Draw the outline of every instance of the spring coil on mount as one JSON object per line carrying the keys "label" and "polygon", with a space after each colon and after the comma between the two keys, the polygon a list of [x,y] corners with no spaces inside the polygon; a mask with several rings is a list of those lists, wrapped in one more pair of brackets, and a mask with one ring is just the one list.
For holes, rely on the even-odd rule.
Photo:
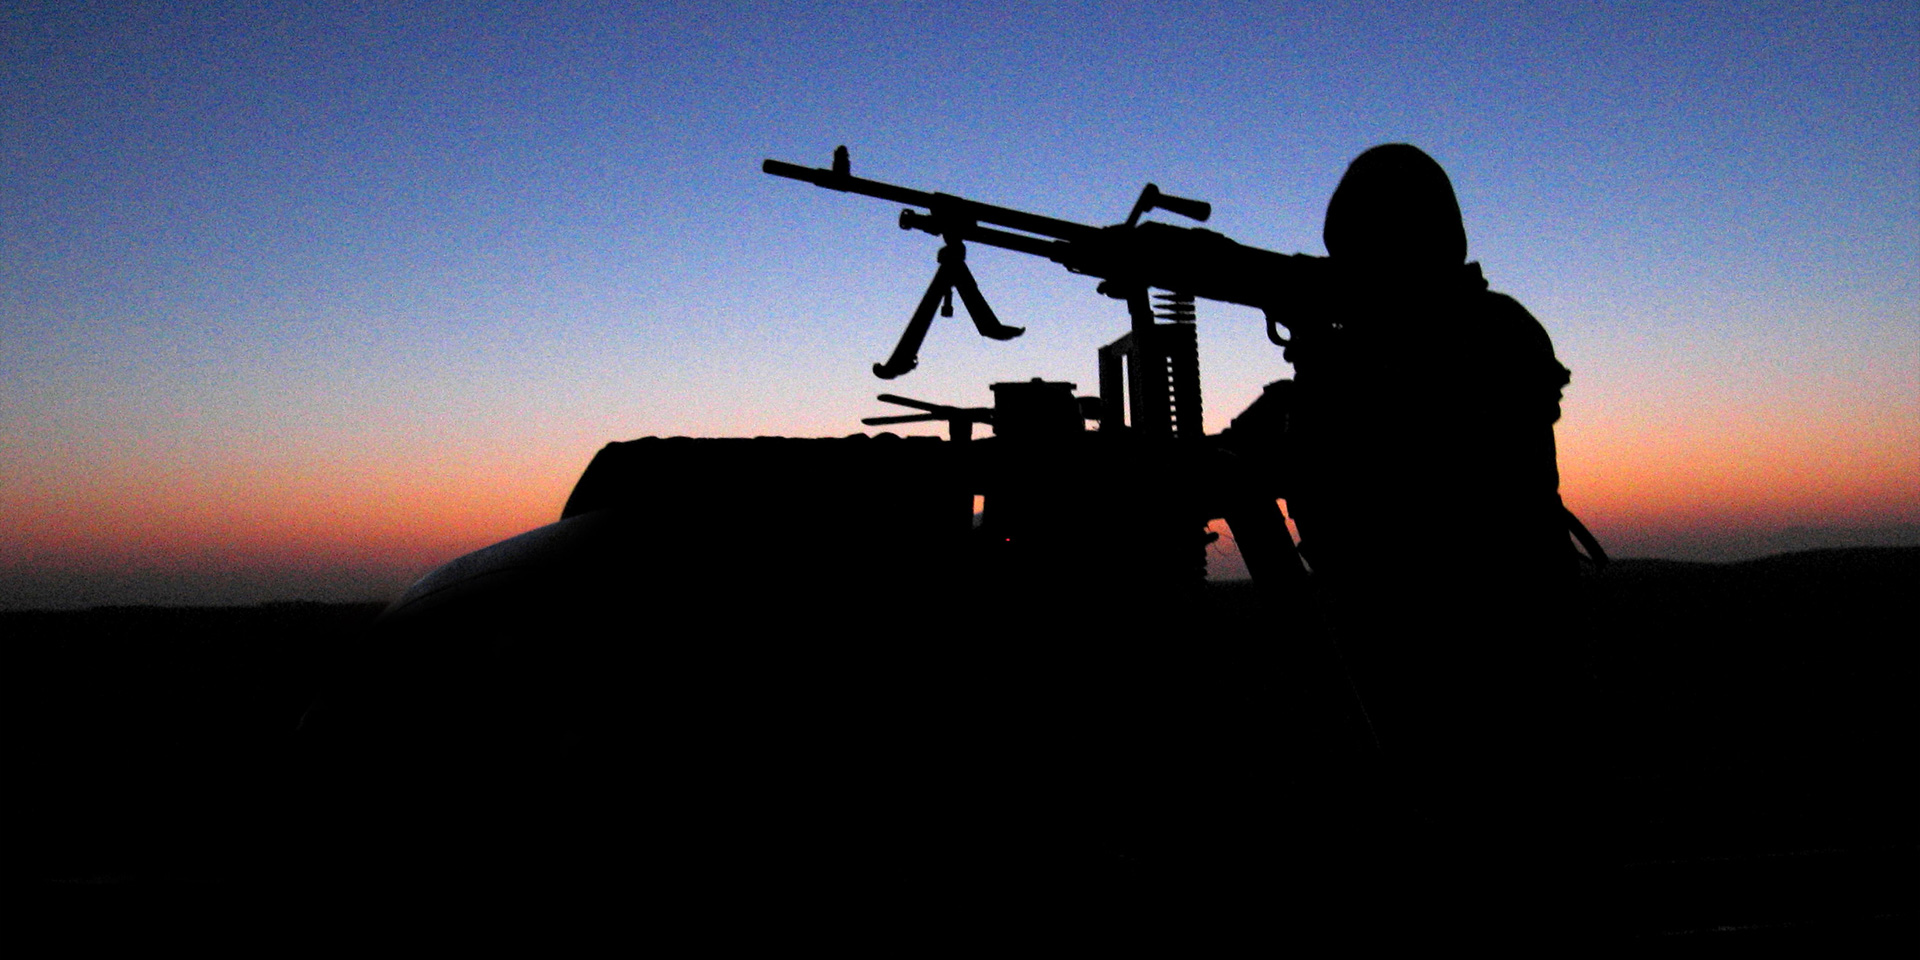
{"label": "spring coil on mount", "polygon": [[1159,350],[1166,359],[1170,410],[1172,414],[1172,431],[1175,438],[1193,440],[1201,438],[1204,433],[1197,337],[1195,297],[1184,293],[1156,293],[1155,320],[1172,321],[1155,327]]}

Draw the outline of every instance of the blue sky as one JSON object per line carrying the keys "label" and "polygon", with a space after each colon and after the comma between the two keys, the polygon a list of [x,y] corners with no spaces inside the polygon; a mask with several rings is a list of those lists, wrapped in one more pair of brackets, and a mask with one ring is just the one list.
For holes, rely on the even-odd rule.
{"label": "blue sky", "polygon": [[[386,589],[447,556],[550,519],[598,444],[639,435],[846,434],[883,389],[950,403],[986,404],[988,382],[1039,376],[1093,385],[1093,348],[1125,330],[1121,309],[1057,267],[990,250],[971,259],[988,298],[1026,338],[986,343],[959,319],[936,324],[918,372],[888,385],[872,379],[931,272],[934,240],[897,231],[891,206],[760,175],[766,156],[820,166],[844,142],[860,174],[1094,223],[1118,221],[1143,182],[1215,203],[1214,228],[1255,246],[1317,254],[1323,205],[1350,158],[1376,142],[1412,141],[1442,161],[1459,191],[1474,260],[1543,320],[1574,376],[1560,433],[1568,499],[1627,552],[1732,557],[1778,526],[1920,530],[1920,9],[1911,4],[367,4],[26,5],[0,11],[0,151],[0,518],[20,534],[0,560],[14,602],[63,598],[61,583],[216,570],[257,583],[229,596]],[[1200,305],[1209,425],[1215,429],[1286,369],[1249,310]]]}

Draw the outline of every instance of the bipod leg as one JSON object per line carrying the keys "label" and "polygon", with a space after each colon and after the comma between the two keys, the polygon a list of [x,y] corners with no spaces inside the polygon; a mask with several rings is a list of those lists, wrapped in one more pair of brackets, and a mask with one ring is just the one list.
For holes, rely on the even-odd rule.
{"label": "bipod leg", "polygon": [[952,282],[980,334],[991,339],[1004,341],[1020,336],[1025,328],[1004,325],[998,319],[981,294],[969,268],[965,266],[963,259],[959,259],[944,268],[951,271]]}
{"label": "bipod leg", "polygon": [[935,311],[948,296],[954,284],[950,265],[943,259],[893,352],[887,361],[873,365],[873,372],[876,377],[889,380],[911,371],[917,366],[917,354],[929,329]]}

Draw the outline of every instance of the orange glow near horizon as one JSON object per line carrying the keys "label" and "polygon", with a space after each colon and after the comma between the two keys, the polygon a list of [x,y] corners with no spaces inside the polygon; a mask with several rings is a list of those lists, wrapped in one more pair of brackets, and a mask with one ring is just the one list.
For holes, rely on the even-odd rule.
{"label": "orange glow near horizon", "polygon": [[0,556],[0,569],[67,570],[160,569],[217,572],[251,569],[290,571],[361,567],[409,578],[463,553],[556,519],[580,465],[530,459],[531,463],[508,465],[441,460],[429,467],[340,463],[306,471],[273,471],[251,464],[218,464],[199,472],[179,470],[146,482],[121,469],[55,479],[32,490],[9,490],[4,502],[12,531]]}
{"label": "orange glow near horizon", "polygon": [[1611,526],[1650,526],[1711,529],[1716,527],[1853,526],[1920,521],[1920,438],[1854,435],[1673,437],[1618,435],[1603,438],[1583,437],[1575,445],[1563,442],[1560,460],[1563,496],[1576,511]]}
{"label": "orange glow near horizon", "polygon": [[[0,575],[45,583],[63,572],[102,580],[133,574],[214,580],[277,577],[279,595],[297,595],[303,582],[333,582],[332,595],[391,595],[407,582],[453,557],[556,520],[570,489],[611,426],[592,424],[538,432],[517,443],[456,426],[430,442],[396,428],[349,437],[322,429],[278,437],[210,432],[166,439],[128,433],[53,446],[10,462],[0,504],[9,533],[0,546]],[[1808,398],[1780,407],[1799,411],[1797,424],[1741,414],[1722,401],[1681,397],[1635,404],[1605,396],[1572,398],[1558,432],[1563,497],[1604,543],[1624,555],[1664,555],[1673,550],[1723,558],[1750,554],[1768,536],[1789,528],[1864,528],[1920,525],[1920,432],[1897,403],[1846,418]],[[89,459],[89,450],[115,448],[113,458]]]}
{"label": "orange glow near horizon", "polygon": [[[0,556],[0,570],[159,570],[216,573],[263,569],[292,573],[346,569],[380,571],[386,579],[409,579],[452,557],[555,520],[585,456],[539,458],[531,452],[523,464],[435,458],[421,464],[367,463],[304,464],[297,471],[234,463],[140,473],[123,465],[8,492],[4,503],[12,531]],[[1563,491],[1570,506],[1606,541],[1632,543],[1648,537],[1720,537],[1797,526],[1859,526],[1920,522],[1920,456],[1824,441],[1762,451],[1729,439],[1626,437],[1603,443],[1587,435],[1562,448]]]}

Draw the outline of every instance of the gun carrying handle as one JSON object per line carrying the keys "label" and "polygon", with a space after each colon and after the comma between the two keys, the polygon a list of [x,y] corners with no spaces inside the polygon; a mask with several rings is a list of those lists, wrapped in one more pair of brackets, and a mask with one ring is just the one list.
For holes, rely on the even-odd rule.
{"label": "gun carrying handle", "polygon": [[1129,227],[1136,225],[1141,215],[1156,209],[1163,209],[1200,222],[1206,222],[1210,217],[1212,205],[1208,202],[1163,194],[1155,184],[1149,183],[1143,189],[1126,222]]}
{"label": "gun carrying handle", "polygon": [[1199,222],[1205,222],[1210,218],[1211,206],[1209,202],[1167,195],[1160,193],[1155,204],[1157,208],[1167,210]]}

